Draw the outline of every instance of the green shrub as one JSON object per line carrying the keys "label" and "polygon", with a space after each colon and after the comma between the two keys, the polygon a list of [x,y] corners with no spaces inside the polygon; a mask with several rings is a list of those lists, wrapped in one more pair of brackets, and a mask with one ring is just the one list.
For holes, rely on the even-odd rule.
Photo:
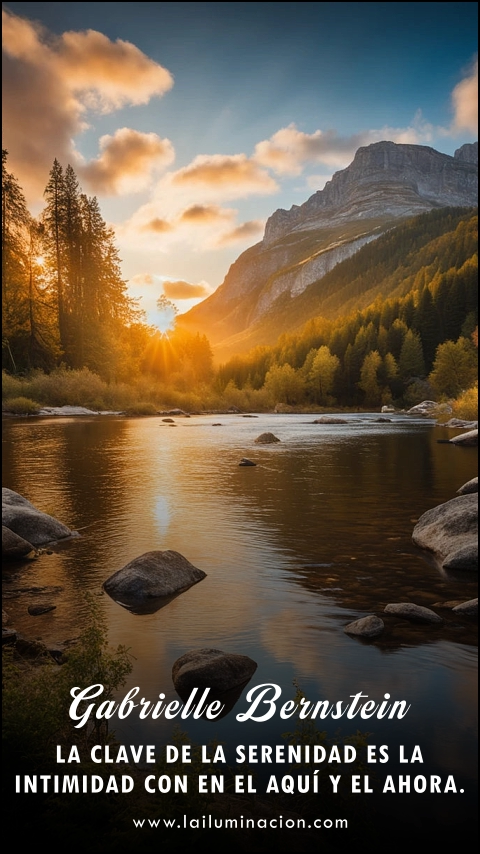
{"label": "green shrub", "polygon": [[3,401],[2,406],[3,411],[18,415],[34,415],[38,413],[42,406],[35,401],[27,397],[19,396],[20,397],[9,398]]}

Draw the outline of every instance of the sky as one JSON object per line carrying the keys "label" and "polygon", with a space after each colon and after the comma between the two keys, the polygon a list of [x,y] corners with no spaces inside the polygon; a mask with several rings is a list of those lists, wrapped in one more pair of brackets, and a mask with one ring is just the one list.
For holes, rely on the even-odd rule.
{"label": "sky", "polygon": [[98,198],[103,217],[114,229],[130,294],[139,299],[150,323],[162,323],[154,306],[162,294],[184,312],[219,287],[230,266],[243,251],[262,239],[266,219],[276,210],[301,204],[353,159],[356,149],[380,140],[427,145],[452,156],[457,147],[477,140],[478,59],[477,2],[248,2],[135,2],[13,2],[3,5],[3,147],[8,149],[8,169],[16,176],[35,216],[43,209],[43,193],[54,159],[73,166],[84,193]]}

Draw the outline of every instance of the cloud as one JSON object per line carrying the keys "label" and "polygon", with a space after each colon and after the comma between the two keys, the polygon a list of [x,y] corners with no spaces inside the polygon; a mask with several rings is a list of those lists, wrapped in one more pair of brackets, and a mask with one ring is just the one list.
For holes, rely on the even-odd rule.
{"label": "cloud", "polygon": [[196,225],[203,225],[231,219],[232,210],[224,209],[216,205],[203,205],[197,204],[188,208],[182,212],[179,218],[179,222],[184,222]]}
{"label": "cloud", "polygon": [[148,103],[152,97],[162,95],[173,87],[173,78],[169,71],[150,59],[131,43],[118,39],[114,43],[100,32],[90,30],[82,32],[65,32],[56,43],[56,65],[60,73],[66,76],[72,91],[86,94],[86,103],[89,108],[106,112],[118,109],[126,105],[138,105]]}
{"label": "cloud", "polygon": [[171,223],[159,217],[155,217],[140,225],[140,230],[144,232],[152,232],[160,234],[171,231],[173,227]]}
{"label": "cloud", "polygon": [[126,127],[116,131],[113,136],[107,135],[101,137],[100,142],[101,153],[99,157],[85,166],[78,168],[78,172],[94,192],[109,195],[115,195],[122,192],[137,192],[148,186],[153,172],[163,168],[171,163],[175,157],[172,143],[167,139],[161,139],[156,133],[142,133]]}
{"label": "cloud", "polygon": [[129,280],[128,284],[132,286],[137,286],[152,285],[155,283],[153,274],[147,273],[141,273],[135,275]]}
{"label": "cloud", "polygon": [[229,155],[198,155],[190,164],[170,175],[170,182],[172,186],[193,188],[199,187],[204,191],[220,192],[223,198],[240,198],[255,194],[270,194],[276,192],[279,188],[277,183],[267,172],[245,154]]}
{"label": "cloud", "polygon": [[177,281],[163,281],[163,289],[165,296],[169,299],[175,299],[179,300],[206,297],[212,292],[209,286],[204,283],[194,284],[181,280]]}
{"label": "cloud", "polygon": [[[63,164],[70,162],[75,167],[84,165],[73,140],[87,128],[86,116],[87,110],[105,113],[122,106],[147,103],[153,96],[160,97],[173,85],[173,78],[167,70],[146,56],[133,45],[123,41],[112,42],[106,36],[91,30],[81,33],[65,33],[57,38],[43,28],[4,9],[2,13],[3,35],[3,144],[9,151],[9,162],[12,172],[18,176],[29,203],[41,199],[54,156]],[[93,166],[101,173],[105,150]]]}
{"label": "cloud", "polygon": [[282,176],[298,176],[308,163],[321,163],[334,168],[342,168],[350,163],[359,147],[383,140],[389,140],[399,143],[409,143],[420,144],[432,141],[433,127],[423,120],[420,111],[415,116],[411,126],[404,128],[394,128],[386,126],[379,129],[366,130],[347,136],[342,136],[334,129],[323,130],[319,129],[310,134],[299,131],[294,122],[277,131],[268,139],[257,143],[252,160]]}
{"label": "cloud", "polygon": [[452,132],[457,133],[466,130],[476,135],[478,131],[478,59],[475,59],[473,66],[469,74],[457,84],[452,93],[452,104],[454,112],[454,119],[452,125]]}
{"label": "cloud", "polygon": [[263,235],[265,224],[265,220],[251,220],[240,225],[219,237],[217,244],[219,247],[229,245],[235,243],[254,239]]}

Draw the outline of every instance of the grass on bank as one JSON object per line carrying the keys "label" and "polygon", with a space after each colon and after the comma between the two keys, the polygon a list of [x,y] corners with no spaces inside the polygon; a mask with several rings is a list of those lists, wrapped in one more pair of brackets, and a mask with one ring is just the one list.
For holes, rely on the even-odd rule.
{"label": "grass on bank", "polygon": [[[119,411],[134,416],[149,416],[165,410],[177,408],[192,413],[196,412],[234,409],[250,412],[266,412],[270,411],[299,412],[350,411],[348,407],[309,405],[306,401],[303,405],[291,406],[277,402],[269,388],[254,389],[250,387],[239,389],[231,380],[223,390],[212,384],[198,384],[193,388],[185,390],[166,385],[149,377],[140,377],[134,384],[107,382],[87,368],[76,370],[60,367],[47,374],[37,370],[24,377],[13,376],[2,371],[2,410],[17,415],[33,415],[43,407],[54,407],[68,405],[85,407],[95,411]],[[478,382],[462,392],[456,400],[447,402],[452,406],[454,417],[475,420],[478,416]],[[425,394],[421,393],[407,403],[412,406],[425,398]]]}

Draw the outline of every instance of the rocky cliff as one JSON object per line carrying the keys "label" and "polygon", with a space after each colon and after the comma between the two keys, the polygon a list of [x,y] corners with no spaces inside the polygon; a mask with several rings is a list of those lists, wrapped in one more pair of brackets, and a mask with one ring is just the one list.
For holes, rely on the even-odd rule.
{"label": "rocky cliff", "polygon": [[179,319],[182,325],[205,332],[216,349],[233,352],[248,345],[248,330],[259,325],[267,313],[271,314],[277,300],[288,295],[293,300],[311,284],[319,280],[337,264],[354,254],[362,246],[406,218],[440,207],[468,207],[478,204],[478,144],[464,145],[451,157],[426,146],[404,145],[384,141],[360,148],[347,168],[336,173],[323,189],[311,196],[303,205],[277,211],[268,219],[263,240],[243,253],[231,267],[223,283],[213,295]]}

